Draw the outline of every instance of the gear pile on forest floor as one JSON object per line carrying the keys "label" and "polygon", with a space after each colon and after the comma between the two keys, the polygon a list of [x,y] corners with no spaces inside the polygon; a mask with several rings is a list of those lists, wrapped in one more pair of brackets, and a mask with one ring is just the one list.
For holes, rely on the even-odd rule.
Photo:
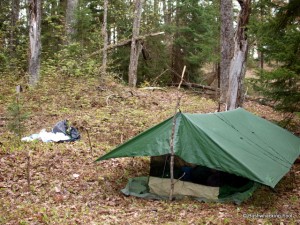
{"label": "gear pile on forest floor", "polygon": [[[80,141],[69,143],[18,142],[14,134],[8,131],[7,126],[10,121],[7,114],[8,105],[15,101],[15,82],[4,77],[6,83],[1,81],[0,107],[0,224],[192,224],[299,224],[300,200],[300,164],[295,164],[291,172],[276,186],[275,191],[265,187],[259,188],[250,199],[241,205],[213,203],[201,203],[187,198],[181,201],[170,202],[164,201],[153,201],[124,196],[120,192],[129,178],[149,174],[149,160],[146,156],[137,160],[129,158],[111,160],[95,163],[94,160],[122,142],[173,115],[177,98],[177,88],[147,89],[132,89],[111,80],[104,87],[98,87],[96,78],[66,78],[58,77],[44,77],[39,86],[34,89],[26,89],[18,98],[24,112],[30,112],[30,117],[22,123],[26,129],[23,136],[39,132],[42,128],[51,129],[57,121],[68,119],[80,132],[82,137]],[[182,90],[181,111],[203,113],[216,111],[217,103],[200,90]],[[245,108],[250,111],[269,120],[280,122],[286,115],[274,111],[269,107],[253,102],[245,102]],[[294,120],[291,127],[299,129],[300,120]]]}

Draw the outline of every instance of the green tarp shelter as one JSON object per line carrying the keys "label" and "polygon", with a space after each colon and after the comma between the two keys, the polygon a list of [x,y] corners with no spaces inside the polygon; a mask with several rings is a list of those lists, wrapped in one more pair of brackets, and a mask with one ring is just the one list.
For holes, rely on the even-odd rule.
{"label": "green tarp shelter", "polygon": [[[174,150],[175,154],[187,162],[234,174],[248,179],[274,188],[283,176],[288,172],[300,153],[300,139],[286,130],[239,107],[238,109],[229,111],[204,114],[178,113],[176,116],[176,123],[174,139]],[[170,142],[172,127],[172,117],[140,134],[101,157],[96,161],[122,157],[145,156],[158,156],[170,153]]]}

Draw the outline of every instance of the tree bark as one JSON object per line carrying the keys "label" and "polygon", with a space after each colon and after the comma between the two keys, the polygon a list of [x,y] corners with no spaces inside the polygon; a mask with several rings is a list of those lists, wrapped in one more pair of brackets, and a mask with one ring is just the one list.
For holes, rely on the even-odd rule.
{"label": "tree bark", "polygon": [[65,23],[66,28],[66,32],[68,43],[70,43],[72,39],[72,38],[76,33],[76,29],[74,27],[75,21],[76,23],[75,15],[75,11],[78,5],[78,0],[67,0],[66,15],[66,25]]}
{"label": "tree bark", "polygon": [[107,52],[108,42],[107,25],[107,16],[108,0],[104,0],[104,6],[103,23],[102,29],[103,41],[103,55],[102,66],[102,70],[104,74],[106,73],[107,61]]}
{"label": "tree bark", "polygon": [[131,43],[131,48],[130,61],[128,77],[129,82],[129,86],[136,87],[137,79],[137,73],[138,59],[141,48],[139,43],[138,40],[139,35],[141,18],[142,10],[143,0],[136,0],[135,3],[135,8],[133,26],[132,36]]}
{"label": "tree bark", "polygon": [[30,22],[29,31],[30,47],[29,68],[29,84],[34,87],[37,83],[39,79],[40,65],[41,43],[41,0],[30,0],[29,3],[29,12]]}
{"label": "tree bark", "polygon": [[248,43],[246,31],[249,20],[251,8],[251,0],[238,0],[241,7],[241,10],[239,14],[237,28],[234,39],[234,54],[230,64],[229,77],[229,85],[227,95],[227,101],[226,103],[229,110],[231,110],[242,106],[244,99],[243,81],[245,76],[246,69],[246,65],[248,49]]}
{"label": "tree bark", "polygon": [[233,41],[234,36],[233,21],[233,11],[232,0],[221,0],[220,10],[221,18],[221,36],[220,40],[221,48],[220,73],[220,103],[225,103],[226,101],[226,96],[228,88],[229,82],[229,77],[230,63],[232,58],[234,42]]}

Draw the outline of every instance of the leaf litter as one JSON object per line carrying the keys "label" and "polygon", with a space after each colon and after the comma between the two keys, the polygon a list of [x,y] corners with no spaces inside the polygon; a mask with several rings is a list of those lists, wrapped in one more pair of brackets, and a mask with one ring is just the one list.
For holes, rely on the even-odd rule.
{"label": "leaf litter", "polygon": [[[27,133],[35,132],[43,128],[51,128],[57,121],[67,118],[82,133],[82,140],[72,143],[63,143],[59,144],[35,142],[31,143],[17,143],[12,133],[8,132],[4,126],[0,126],[0,224],[144,224],[271,224],[300,224],[299,210],[300,192],[299,172],[300,168],[299,164],[294,165],[293,171],[286,175],[282,181],[275,187],[275,192],[265,187],[260,188],[251,198],[241,205],[214,203],[200,203],[187,198],[181,201],[172,202],[147,200],[124,196],[120,191],[131,177],[147,175],[149,170],[149,157],[113,159],[97,163],[94,160],[128,139],[172,115],[176,101],[176,88],[167,88],[163,90],[149,91],[125,87],[113,81],[109,82],[105,91],[99,91],[96,86],[90,87],[92,83],[97,83],[97,79],[90,78],[88,82],[71,79],[64,79],[50,78],[36,89],[27,91],[21,96],[25,109],[32,112],[30,119],[26,121]],[[181,110],[188,112],[214,112],[217,108],[217,102],[209,98],[203,93],[196,93],[192,90],[182,90],[183,96],[181,103]],[[245,108],[258,115],[274,121],[279,121],[285,117],[282,113],[275,112],[269,107],[260,105],[254,102],[245,102]],[[76,93],[75,97],[66,90],[62,99],[50,86],[59,88],[68,87],[72,88]],[[270,218],[252,218],[251,215],[292,215],[292,217]],[[28,191],[28,162],[26,158],[30,150],[30,188]],[[5,107],[9,104],[8,100],[1,103],[0,109],[1,115],[5,115]],[[89,131],[91,146],[90,146],[86,130]],[[293,122],[299,126],[300,122],[297,120]]]}

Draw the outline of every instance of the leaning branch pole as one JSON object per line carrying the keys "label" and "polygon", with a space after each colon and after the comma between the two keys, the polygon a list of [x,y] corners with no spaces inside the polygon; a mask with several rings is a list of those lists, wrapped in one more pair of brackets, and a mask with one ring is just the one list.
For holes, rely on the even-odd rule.
{"label": "leaning branch pole", "polygon": [[171,153],[170,162],[170,171],[171,185],[169,199],[171,202],[173,198],[174,188],[174,183],[175,185],[174,178],[174,139],[176,123],[176,115],[180,105],[180,101],[182,96],[178,95],[180,94],[179,92],[181,85],[183,81],[184,73],[185,75],[186,66],[184,66],[181,77],[181,80],[178,86],[177,93],[177,101],[173,118],[172,130],[170,142],[170,155]]}

